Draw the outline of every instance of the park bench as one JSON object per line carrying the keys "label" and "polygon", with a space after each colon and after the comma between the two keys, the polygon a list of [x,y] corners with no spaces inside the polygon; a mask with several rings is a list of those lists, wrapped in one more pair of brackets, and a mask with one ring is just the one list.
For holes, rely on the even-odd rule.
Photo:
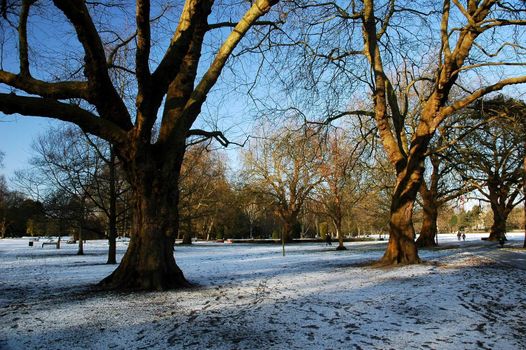
{"label": "park bench", "polygon": [[56,248],[58,248],[58,242],[50,241],[52,242],[43,242],[42,244],[42,248],[46,245],[55,245]]}

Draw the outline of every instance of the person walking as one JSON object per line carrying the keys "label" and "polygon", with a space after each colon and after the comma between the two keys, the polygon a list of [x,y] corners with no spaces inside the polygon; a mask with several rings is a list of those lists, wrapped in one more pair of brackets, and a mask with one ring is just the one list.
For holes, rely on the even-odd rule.
{"label": "person walking", "polygon": [[325,239],[326,237],[326,245],[332,245],[332,241],[330,233],[327,233]]}

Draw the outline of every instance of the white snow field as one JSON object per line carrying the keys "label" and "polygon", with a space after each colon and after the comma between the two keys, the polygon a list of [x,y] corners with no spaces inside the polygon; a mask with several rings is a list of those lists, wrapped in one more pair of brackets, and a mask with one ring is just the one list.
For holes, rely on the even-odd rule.
{"label": "white snow field", "polygon": [[[176,246],[176,259],[186,276],[196,287],[192,289],[164,292],[120,293],[95,291],[94,285],[116,267],[105,265],[107,244],[103,241],[88,241],[84,247],[86,255],[77,257],[75,245],[63,244],[61,250],[41,245],[42,240],[29,248],[28,239],[0,239],[0,349],[308,349],[526,349],[526,254],[522,247],[524,233],[508,235],[509,240],[503,249],[495,243],[480,240],[481,235],[469,234],[465,242],[458,242],[454,235],[439,235],[440,249],[419,251],[423,264],[390,268],[375,268],[368,265],[383,254],[386,242],[347,243],[348,251],[337,251],[323,243],[287,245],[287,255],[283,258],[280,245],[199,243],[189,246]],[[126,249],[126,242],[119,242],[119,259]]]}

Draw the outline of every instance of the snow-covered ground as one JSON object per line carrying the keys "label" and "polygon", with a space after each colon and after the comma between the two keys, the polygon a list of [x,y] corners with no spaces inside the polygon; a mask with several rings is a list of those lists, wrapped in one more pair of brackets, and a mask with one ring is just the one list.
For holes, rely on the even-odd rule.
{"label": "snow-covered ground", "polygon": [[[92,287],[116,267],[105,265],[107,244],[102,241],[88,241],[85,246],[86,256],[76,256],[76,245],[63,244],[59,251],[50,246],[41,247],[41,242],[29,248],[27,239],[0,239],[0,349],[316,349],[526,349],[526,253],[521,248],[524,234],[508,234],[510,240],[502,250],[494,243],[480,240],[481,235],[469,234],[465,242],[458,242],[454,235],[439,235],[440,249],[419,251],[424,264],[394,268],[372,268],[368,264],[383,255],[386,242],[349,243],[347,251],[337,251],[321,243],[288,245],[285,258],[279,245],[201,243],[176,248],[176,258],[187,278],[198,287],[189,290],[143,293],[115,293],[94,291]],[[119,258],[126,248],[126,242],[119,242]]]}

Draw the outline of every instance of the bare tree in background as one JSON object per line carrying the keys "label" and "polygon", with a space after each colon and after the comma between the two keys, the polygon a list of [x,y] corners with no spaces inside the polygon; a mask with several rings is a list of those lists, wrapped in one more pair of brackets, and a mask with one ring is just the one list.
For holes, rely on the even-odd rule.
{"label": "bare tree in background", "polygon": [[454,200],[474,190],[475,186],[464,180],[461,175],[457,170],[457,163],[463,161],[453,156],[451,147],[461,139],[473,131],[473,128],[466,128],[462,127],[462,116],[455,116],[442,125],[431,141],[427,160],[426,169],[420,190],[421,203],[423,215],[423,221],[419,236],[416,241],[417,247],[432,247],[437,245],[438,223],[438,218],[441,208],[449,202]]}
{"label": "bare tree in background", "polygon": [[198,230],[206,230],[208,238],[218,220],[218,216],[224,214],[222,210],[226,200],[224,195],[225,189],[230,191],[230,185],[226,179],[226,171],[224,161],[217,153],[207,149],[207,144],[199,144],[191,147],[186,152],[181,171],[180,190],[180,219],[182,242],[184,244],[192,244],[191,239],[195,232],[196,225]]}
{"label": "bare tree in background", "polygon": [[[523,201],[522,187],[524,175],[523,162],[525,155],[523,140],[524,136],[522,122],[526,108],[523,102],[501,96],[490,99],[481,100],[465,111],[464,122],[466,126],[477,125],[474,130],[453,145],[453,155],[456,166],[464,178],[476,188],[481,200],[490,204],[493,215],[493,223],[490,230],[489,240],[498,240],[505,235],[507,218],[515,206]],[[485,123],[479,124],[482,119]]]}
{"label": "bare tree in background", "polygon": [[[106,219],[107,225],[107,232],[109,247],[107,264],[116,264],[116,244],[118,220],[122,219],[123,213],[117,209],[118,201],[123,201],[123,196],[129,187],[118,173],[118,166],[116,158],[111,146],[104,141],[85,134],[78,128],[64,126],[50,129],[36,140],[33,148],[36,153],[31,160],[34,167],[29,175],[24,175],[19,172],[19,182],[21,177],[40,178],[50,192],[56,189],[78,198],[85,198],[86,207],[93,205],[96,210],[101,212]],[[43,183],[39,186],[43,189]],[[84,202],[78,199],[78,203]]]}
{"label": "bare tree in background", "polygon": [[309,129],[302,129],[294,131],[286,128],[281,128],[271,135],[266,135],[266,139],[256,139],[249,146],[244,159],[244,174],[253,191],[260,195],[266,195],[282,222],[283,228],[283,240],[288,243],[299,234],[300,228],[298,217],[307,198],[313,190],[321,181],[320,168],[323,161],[318,135]]}
{"label": "bare tree in background", "polygon": [[[298,56],[303,64],[298,75],[292,74],[291,86],[303,78],[302,87],[294,92],[301,95],[301,90],[311,86],[316,87],[316,98],[331,100],[334,95],[337,102],[326,102],[328,112],[317,115],[329,121],[346,116],[373,114],[386,155],[396,172],[396,185],[393,192],[390,213],[389,242],[384,255],[379,263],[384,265],[419,263],[420,259],[418,255],[412,218],[414,204],[421,187],[429,144],[439,126],[458,111],[484,96],[508,86],[526,83],[526,77],[523,73],[525,49],[521,39],[526,20],[526,5],[525,1],[473,0],[464,1],[418,2],[399,0],[384,1],[365,0],[346,3],[306,1],[297,1],[298,7],[306,12],[297,16],[305,26],[297,32],[300,38],[281,45],[304,48]],[[366,94],[372,94],[372,103],[360,108],[356,102],[363,99]],[[350,81],[348,90],[343,83],[343,76]],[[301,12],[297,11],[289,14],[293,16]]]}
{"label": "bare tree in background", "polygon": [[344,242],[343,221],[350,213],[357,203],[366,197],[371,184],[367,167],[363,164],[367,161],[361,157],[366,153],[367,147],[365,140],[362,140],[357,137],[353,138],[341,129],[329,130],[323,147],[324,159],[323,163],[319,168],[321,180],[315,191],[315,196],[322,203],[325,212],[330,218],[335,229],[336,236],[339,242],[337,250],[345,250]]}

